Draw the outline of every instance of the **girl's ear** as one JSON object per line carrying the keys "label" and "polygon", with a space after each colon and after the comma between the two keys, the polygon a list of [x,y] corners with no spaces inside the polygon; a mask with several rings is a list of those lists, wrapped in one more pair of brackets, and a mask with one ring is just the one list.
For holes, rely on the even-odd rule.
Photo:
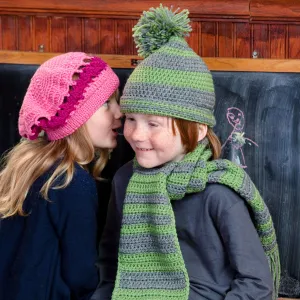
{"label": "girl's ear", "polygon": [[199,125],[198,134],[198,142],[202,140],[206,137],[208,128],[206,124],[199,124],[198,127]]}

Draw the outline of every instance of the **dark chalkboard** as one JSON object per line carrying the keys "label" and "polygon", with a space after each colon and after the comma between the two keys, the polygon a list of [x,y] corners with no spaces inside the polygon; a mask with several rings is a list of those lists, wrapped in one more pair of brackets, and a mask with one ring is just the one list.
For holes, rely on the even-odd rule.
{"label": "dark chalkboard", "polygon": [[[274,220],[279,244],[282,266],[282,273],[281,296],[300,297],[300,153],[300,73],[262,73],[240,72],[213,72],[217,102],[215,111],[217,122],[215,129],[223,144],[223,156],[231,159],[241,164],[250,175],[267,203]],[[18,142],[19,138],[17,128],[18,111],[30,79],[37,67],[33,65],[20,65],[0,64],[0,154]],[[106,170],[107,177],[111,178],[117,169],[124,163],[132,158],[133,154],[130,148],[122,136],[120,136],[118,148],[114,152]],[[128,69],[115,69],[121,81],[121,89],[132,70]],[[104,196],[102,188],[101,203],[107,203],[109,195],[109,187],[106,188]],[[102,223],[105,218],[105,210],[102,210]]]}

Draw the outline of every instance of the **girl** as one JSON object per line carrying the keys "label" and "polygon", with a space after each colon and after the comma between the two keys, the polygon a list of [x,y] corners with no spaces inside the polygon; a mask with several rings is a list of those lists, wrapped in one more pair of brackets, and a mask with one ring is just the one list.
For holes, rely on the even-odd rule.
{"label": "girl", "polygon": [[[121,111],[126,114],[124,135],[136,154],[135,159],[124,166],[115,175],[107,222],[100,248],[100,268],[101,280],[99,288],[92,299],[108,299],[119,300],[132,299],[157,300],[162,299],[195,300],[199,299],[220,300],[247,299],[266,300],[275,299],[278,291],[280,269],[278,251],[272,220],[267,208],[254,185],[244,170],[229,161],[218,159],[220,152],[220,142],[212,131],[215,121],[213,113],[215,98],[212,76],[201,58],[191,49],[183,38],[190,29],[186,10],[178,14],[162,6],[144,14],[134,29],[134,35],[139,51],[146,59],[134,70],[126,84],[121,101]],[[273,292],[272,274],[274,281]]]}
{"label": "girl", "polygon": [[0,240],[0,299],[13,300],[29,299],[34,300],[48,299],[54,300],[89,299],[98,282],[97,269],[95,265],[97,254],[97,196],[95,183],[87,168],[88,164],[93,161],[97,152],[97,159],[94,164],[93,177],[98,178],[107,161],[109,149],[116,147],[116,129],[121,126],[120,119],[121,115],[117,101],[118,77],[106,63],[97,57],[91,57],[84,53],[68,53],[53,58],[41,65],[33,76],[22,105],[19,117],[19,133],[25,138],[7,154],[3,161],[3,166],[0,175],[0,215],[1,219]]}

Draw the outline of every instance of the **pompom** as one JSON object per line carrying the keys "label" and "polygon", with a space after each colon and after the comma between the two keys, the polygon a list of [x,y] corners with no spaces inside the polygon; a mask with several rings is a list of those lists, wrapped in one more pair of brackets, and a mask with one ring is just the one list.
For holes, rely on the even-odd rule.
{"label": "pompom", "polygon": [[150,10],[143,13],[137,24],[133,27],[133,34],[134,40],[138,49],[138,54],[144,58],[145,58],[168,42],[170,38],[175,36],[185,38],[183,37],[188,36],[192,29],[189,24],[190,20],[188,17],[189,11],[186,9],[178,13],[179,8],[173,12],[172,8],[163,7],[162,4],[157,8],[150,8]]}

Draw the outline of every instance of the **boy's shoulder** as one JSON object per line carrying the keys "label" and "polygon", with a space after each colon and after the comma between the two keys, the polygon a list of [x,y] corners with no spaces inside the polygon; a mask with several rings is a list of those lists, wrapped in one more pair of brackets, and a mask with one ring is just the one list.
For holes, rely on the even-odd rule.
{"label": "boy's shoulder", "polygon": [[199,193],[199,197],[202,197],[201,201],[205,201],[212,209],[216,209],[220,211],[228,210],[232,207],[237,203],[246,204],[244,199],[237,193],[232,189],[224,185],[216,183],[210,183],[212,184],[207,184],[206,188],[201,192]]}
{"label": "boy's shoulder", "polygon": [[126,180],[130,181],[129,180],[133,173],[133,159],[125,164],[120,168],[118,170],[115,174],[113,180],[115,183],[118,182]]}

